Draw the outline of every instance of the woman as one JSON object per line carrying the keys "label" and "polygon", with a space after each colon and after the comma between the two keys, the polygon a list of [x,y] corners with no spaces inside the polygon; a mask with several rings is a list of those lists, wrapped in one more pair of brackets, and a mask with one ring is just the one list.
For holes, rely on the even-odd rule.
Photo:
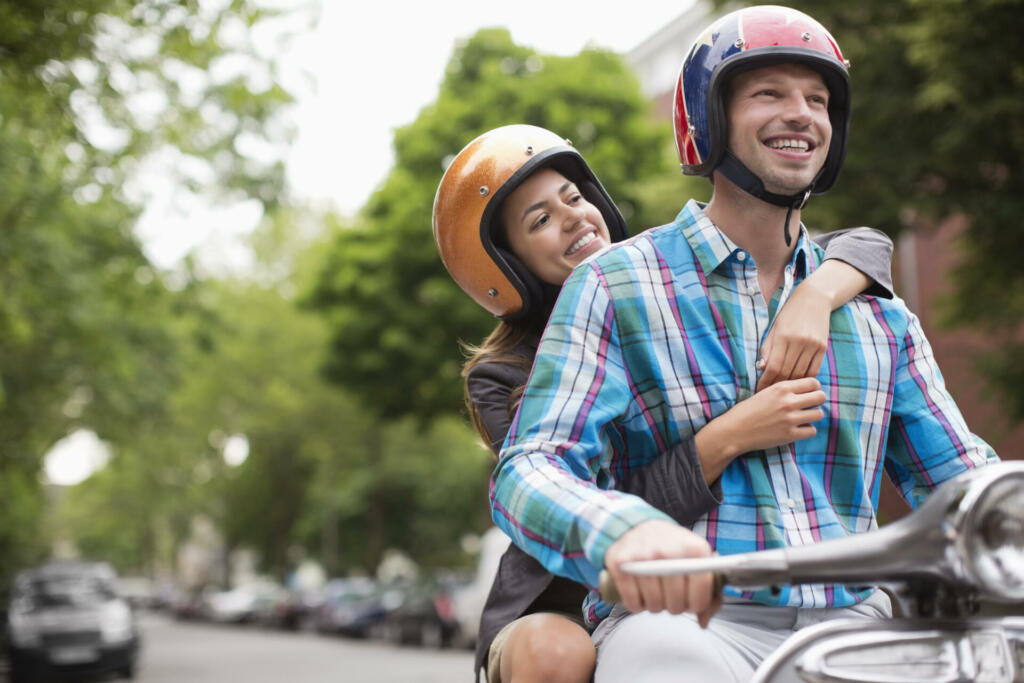
{"label": "woman", "polygon": [[[478,431],[496,455],[509,429],[542,332],[562,283],[575,266],[628,235],[623,217],[579,153],[557,135],[540,128],[520,125],[497,128],[475,139],[455,157],[441,181],[434,204],[433,227],[440,254],[451,275],[468,294],[501,320],[481,346],[472,348],[464,370],[468,411]],[[825,398],[815,378],[826,349],[830,312],[861,291],[891,297],[889,266],[892,243],[878,231],[859,229],[820,238],[827,260],[795,289],[775,320],[762,348],[762,374],[755,392],[697,432],[644,467],[615,473],[614,487],[642,497],[686,526],[719,503],[717,477],[733,458],[744,453],[812,436]],[[487,681],[590,681],[596,653],[579,611],[586,589],[564,578],[552,576],[533,558],[512,545],[503,557],[483,613],[477,644],[476,669],[487,668]]]}

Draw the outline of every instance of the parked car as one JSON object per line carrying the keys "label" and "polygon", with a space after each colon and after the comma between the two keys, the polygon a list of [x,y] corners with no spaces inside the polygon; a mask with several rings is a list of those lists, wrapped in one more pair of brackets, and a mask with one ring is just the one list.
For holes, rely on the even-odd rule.
{"label": "parked car", "polygon": [[289,630],[311,630],[315,628],[317,616],[323,605],[323,593],[315,591],[289,590],[276,601],[266,623],[267,626]]}
{"label": "parked car", "polygon": [[383,636],[386,625],[387,615],[401,604],[402,598],[401,592],[393,588],[382,588],[369,578],[332,579],[325,586],[323,592],[323,601],[317,616],[317,629],[322,632],[340,634],[353,637]]}
{"label": "parked car", "polygon": [[457,589],[452,596],[455,614],[459,625],[459,639],[462,645],[470,648],[474,647],[478,632],[482,611],[499,566],[500,560],[510,543],[509,537],[497,527],[492,526],[481,536],[479,555],[474,576],[471,582]]}
{"label": "parked car", "polygon": [[453,594],[462,583],[454,577],[447,577],[412,583],[402,588],[402,603],[389,614],[387,621],[388,626],[387,638],[396,644],[415,644],[432,648],[448,647],[460,640],[459,624],[455,614],[453,599]]}
{"label": "parked car", "polygon": [[130,678],[134,676],[139,646],[139,635],[133,612],[127,601],[116,592],[116,573],[106,563],[84,562],[53,562],[18,573],[12,587],[7,619],[8,647],[12,681],[44,681],[56,674],[95,674],[116,673]]}
{"label": "parked car", "polygon": [[203,616],[211,621],[223,623],[239,623],[264,622],[268,621],[278,600],[285,594],[284,588],[275,582],[264,580],[243,584],[230,590],[213,592],[206,597],[202,608]]}

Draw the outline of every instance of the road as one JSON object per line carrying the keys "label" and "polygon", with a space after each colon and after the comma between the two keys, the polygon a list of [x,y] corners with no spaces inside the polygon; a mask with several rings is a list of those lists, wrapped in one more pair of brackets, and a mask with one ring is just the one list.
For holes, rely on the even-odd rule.
{"label": "road", "polygon": [[355,640],[305,633],[292,633],[245,627],[219,626],[189,622],[178,622],[161,616],[145,615],[141,618],[144,639],[137,679],[137,683],[223,683],[229,681],[245,681],[249,683],[341,683],[391,683],[397,681],[412,683],[446,683],[472,680],[472,653],[464,650],[433,651],[414,647],[398,647],[372,641]]}

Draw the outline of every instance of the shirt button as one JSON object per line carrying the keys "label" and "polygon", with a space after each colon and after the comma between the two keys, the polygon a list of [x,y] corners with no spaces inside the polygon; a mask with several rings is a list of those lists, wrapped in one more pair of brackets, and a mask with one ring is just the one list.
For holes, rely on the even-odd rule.
{"label": "shirt button", "polygon": [[748,286],[747,291],[748,295],[753,296],[757,295],[757,288],[753,286]]}
{"label": "shirt button", "polygon": [[786,508],[787,506],[790,510],[796,507],[796,503],[794,499],[791,498],[785,501]]}
{"label": "shirt button", "polygon": [[737,254],[736,258],[741,262],[746,260],[747,256],[747,254],[743,251],[738,251]]}

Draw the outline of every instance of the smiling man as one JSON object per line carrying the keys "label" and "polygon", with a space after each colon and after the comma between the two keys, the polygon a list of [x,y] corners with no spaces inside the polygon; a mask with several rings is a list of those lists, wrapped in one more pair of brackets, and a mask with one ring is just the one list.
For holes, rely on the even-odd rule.
{"label": "smiling man", "polygon": [[[702,459],[717,463],[723,502],[692,527],[722,554],[808,544],[874,529],[881,477],[886,473],[914,506],[943,481],[996,458],[990,447],[970,432],[946,388],[918,321],[901,300],[862,295],[832,313],[830,342],[818,378],[826,402],[807,439],[737,456],[708,452],[712,420],[758,390],[762,367],[758,353],[777,313],[794,288],[822,263],[822,250],[810,242],[799,216],[808,198],[832,188],[845,156],[850,107],[849,69],[834,38],[814,19],[788,8],[769,6],[738,10],[715,23],[695,42],[681,68],[675,102],[675,138],[685,173],[710,177],[715,189],[707,206],[690,200],[672,223],[613,245],[576,268],[566,283],[545,332],[519,410],[492,481],[493,520],[550,570],[593,586],[602,567],[615,577],[623,602],[606,606],[592,592],[587,609],[599,653],[595,681],[745,681],[773,649],[800,627],[834,617],[877,618],[889,614],[888,598],[875,589],[828,585],[741,592],[727,587],[724,606],[709,624],[679,609],[707,607],[706,583],[625,575],[619,568],[624,561],[686,555],[687,532],[639,498],[613,490],[617,482],[673,444],[693,436]],[[553,259],[565,259],[576,246],[565,238],[552,245]],[[552,197],[565,190],[557,177],[550,179]]]}

